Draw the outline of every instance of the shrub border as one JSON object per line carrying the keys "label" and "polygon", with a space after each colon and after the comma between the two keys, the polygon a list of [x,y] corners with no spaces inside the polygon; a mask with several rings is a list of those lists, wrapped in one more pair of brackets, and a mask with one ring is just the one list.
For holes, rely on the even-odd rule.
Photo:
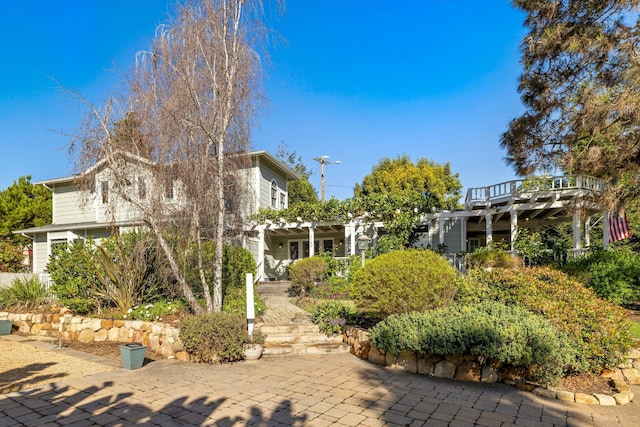
{"label": "shrub border", "polygon": [[[478,363],[478,356],[466,355],[435,356],[423,355],[419,358],[413,352],[405,351],[395,356],[378,349],[372,344],[369,331],[355,326],[345,326],[343,334],[343,342],[349,345],[352,354],[367,361],[395,369],[418,374],[451,379],[478,382],[501,382],[540,396],[570,402],[607,406],[623,405],[633,401],[634,395],[627,383],[634,375],[640,380],[640,370],[634,367],[640,365],[640,342],[636,342],[639,347],[630,350],[622,364],[609,375],[604,375],[611,380],[617,393],[612,396],[601,394],[574,393],[570,391],[553,388],[538,387],[527,382],[522,381],[518,373],[522,368],[503,366],[502,378],[488,360],[484,364]],[[456,367],[451,375],[441,375],[446,365],[450,369],[452,365]],[[475,364],[476,374],[463,370]],[[435,368],[439,363],[441,368]]]}

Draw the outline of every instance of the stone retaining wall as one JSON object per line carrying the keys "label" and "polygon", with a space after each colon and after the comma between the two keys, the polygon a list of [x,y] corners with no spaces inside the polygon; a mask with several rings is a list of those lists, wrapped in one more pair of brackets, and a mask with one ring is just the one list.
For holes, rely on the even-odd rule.
{"label": "stone retaining wall", "polygon": [[582,403],[606,405],[627,404],[635,397],[627,384],[640,384],[640,351],[636,349],[632,350],[627,356],[624,363],[607,375],[611,380],[617,392],[614,396],[602,395],[591,395],[547,388],[537,387],[523,381],[526,373],[524,368],[505,365],[487,360],[481,360],[478,356],[470,355],[453,355],[443,356],[417,355],[411,351],[405,351],[396,356],[378,349],[371,343],[370,333],[360,328],[347,326],[343,334],[343,341],[351,347],[351,353],[358,357],[374,363],[409,372],[436,377],[479,382],[502,382],[536,394],[561,400]]}
{"label": "stone retaining wall", "polygon": [[133,320],[122,320],[91,318],[68,314],[45,314],[0,312],[0,319],[10,319],[20,332],[33,335],[49,337],[70,341],[91,342],[111,342],[126,343],[135,342],[143,344],[153,351],[167,358],[176,358],[182,360],[190,360],[179,337],[179,329],[166,324]]}

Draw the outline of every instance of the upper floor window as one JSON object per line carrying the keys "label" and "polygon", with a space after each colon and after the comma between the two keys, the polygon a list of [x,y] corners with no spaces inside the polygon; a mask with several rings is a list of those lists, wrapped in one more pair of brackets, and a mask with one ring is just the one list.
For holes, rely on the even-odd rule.
{"label": "upper floor window", "polygon": [[105,204],[109,203],[109,182],[107,181],[102,181],[101,184],[101,200],[103,204]]}
{"label": "upper floor window", "polygon": [[286,197],[285,193],[280,193],[280,209],[284,209],[287,207],[286,204]]}
{"label": "upper floor window", "polygon": [[278,189],[277,184],[275,180],[271,180],[271,207],[274,209],[278,209]]}
{"label": "upper floor window", "polygon": [[142,200],[146,199],[146,183],[143,177],[138,177],[138,196],[140,200]]}
{"label": "upper floor window", "polygon": [[164,189],[164,195],[167,200],[172,200],[174,197],[174,183],[172,179],[167,179],[165,180]]}

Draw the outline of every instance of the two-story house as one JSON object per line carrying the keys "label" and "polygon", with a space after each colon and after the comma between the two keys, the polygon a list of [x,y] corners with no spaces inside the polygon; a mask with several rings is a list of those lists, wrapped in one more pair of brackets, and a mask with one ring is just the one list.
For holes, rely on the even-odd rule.
{"label": "two-story house", "polygon": [[[78,175],[35,182],[51,190],[53,210],[52,224],[43,226],[13,231],[33,238],[33,273],[45,273],[53,245],[66,244],[77,239],[93,239],[97,241],[108,236],[115,230],[123,231],[140,225],[140,212],[129,203],[117,197],[112,190],[112,174],[103,161],[98,163],[83,173],[92,177],[90,188],[80,188],[77,184]],[[255,151],[250,153],[251,163],[242,171],[246,174],[248,193],[244,198],[246,202],[243,211],[247,217],[261,208],[270,208],[277,209],[286,208],[288,204],[287,182],[300,178],[284,164],[266,151]],[[156,185],[150,172],[153,165],[147,159],[135,158],[135,165],[127,183],[129,196],[143,202],[151,186]],[[180,182],[164,183],[165,208],[170,209],[180,204]],[[256,239],[247,236],[244,242],[258,260],[258,244]]]}

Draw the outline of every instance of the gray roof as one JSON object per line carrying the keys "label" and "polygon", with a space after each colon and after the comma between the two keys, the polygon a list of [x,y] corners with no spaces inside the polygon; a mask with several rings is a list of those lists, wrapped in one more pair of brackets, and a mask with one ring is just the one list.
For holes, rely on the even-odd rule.
{"label": "gray roof", "polygon": [[106,223],[90,222],[85,222],[83,223],[56,224],[52,224],[20,230],[16,230],[11,233],[16,234],[21,234],[34,235],[38,233],[54,232],[56,231],[102,229],[109,229],[113,227],[130,226],[140,225],[139,223],[131,222]]}

